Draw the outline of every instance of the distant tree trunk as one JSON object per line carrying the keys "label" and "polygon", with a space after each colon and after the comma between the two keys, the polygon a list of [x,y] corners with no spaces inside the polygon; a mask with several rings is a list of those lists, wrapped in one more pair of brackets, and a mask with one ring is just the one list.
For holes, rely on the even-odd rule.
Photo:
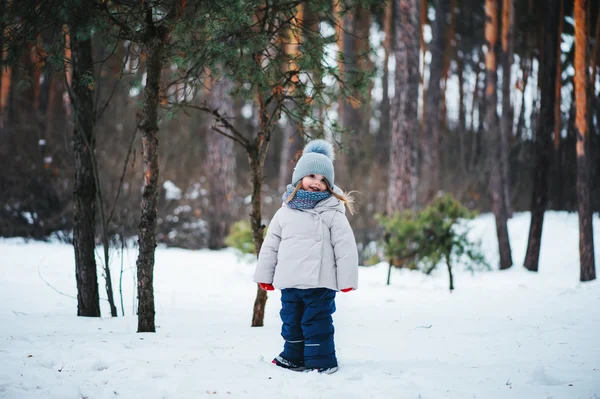
{"label": "distant tree trunk", "polygon": [[502,170],[502,175],[505,204],[509,217],[511,217],[513,212],[511,203],[510,166],[510,140],[512,135],[513,117],[513,112],[510,95],[511,93],[511,70],[513,62],[514,40],[513,41],[514,13],[514,7],[513,0],[503,0],[502,15],[502,68],[503,72],[502,87],[502,115],[500,123],[500,134],[501,132],[500,146]]}
{"label": "distant tree trunk", "polygon": [[[420,57],[421,61],[420,70],[421,98],[422,103],[421,112],[421,124],[424,125],[425,114],[426,110],[426,97],[425,72],[427,45],[424,39],[424,30],[428,20],[428,0],[420,0],[420,50],[421,52]],[[390,1],[387,3],[392,5],[392,13],[396,2],[394,1]],[[420,146],[423,147],[423,135],[421,135],[421,141]]]}
{"label": "distant tree trunk", "polygon": [[[0,69],[0,135],[7,122],[5,109],[8,102],[8,94],[10,90],[10,83],[11,69],[6,66],[2,66]],[[0,49],[4,49],[5,24],[4,18],[0,18]],[[6,8],[6,0],[0,0],[0,15],[4,15]],[[5,53],[3,50],[0,57],[4,57]]]}
{"label": "distant tree trunk", "polygon": [[489,183],[489,189],[492,200],[493,212],[495,216],[500,256],[500,269],[506,269],[512,267],[512,259],[507,224],[508,217],[504,195],[499,145],[499,139],[500,135],[496,110],[497,106],[497,85],[496,70],[497,66],[495,48],[496,48],[498,27],[497,20],[498,0],[485,0],[486,19],[485,26],[485,37],[487,42],[486,63],[486,88],[485,92],[486,104],[486,147],[491,168],[491,173]]}
{"label": "distant tree trunk", "polygon": [[148,22],[147,30],[155,34],[147,40],[147,75],[143,98],[143,107],[140,125],[140,130],[142,134],[144,172],[144,179],[141,208],[141,218],[139,226],[139,253],[137,261],[138,295],[138,332],[155,332],[155,311],[153,281],[155,258],[156,238],[155,234],[157,218],[158,190],[159,169],[158,164],[158,107],[160,99],[160,84],[162,64],[162,58],[165,44],[162,35]]}
{"label": "distant tree trunk", "polygon": [[285,189],[287,185],[293,183],[290,181],[294,162],[297,158],[298,152],[302,150],[302,145],[304,141],[301,133],[297,132],[294,126],[290,123],[286,123],[282,130],[282,144],[278,187],[280,192]]}
{"label": "distant tree trunk", "polygon": [[[558,38],[556,44],[556,58],[555,89],[554,132],[554,150],[555,154],[558,154],[560,147],[561,116],[560,106],[561,104],[561,75],[562,71],[561,64],[561,41],[562,43],[561,36],[563,31],[564,17],[564,0],[559,0],[560,6],[558,30]],[[558,165],[558,169],[560,169],[560,165]]]}
{"label": "distant tree trunk", "polygon": [[532,197],[531,220],[527,250],[524,265],[529,271],[538,271],[542,231],[544,216],[548,201],[548,180],[549,160],[551,149],[550,135],[554,130],[555,93],[557,56],[556,47],[558,40],[558,32],[554,27],[558,24],[559,8],[559,0],[547,0],[544,9],[545,38],[543,42],[544,48],[544,68],[540,68],[541,107],[535,140],[535,160],[534,184]]}
{"label": "distant tree trunk", "polygon": [[450,69],[452,61],[454,57],[456,41],[455,42],[456,30],[456,4],[457,0],[450,0],[449,11],[450,19],[446,35],[444,47],[444,55],[441,93],[440,116],[440,124],[443,128],[447,128],[447,106],[446,99],[447,81],[450,74]]}
{"label": "distant tree trunk", "polygon": [[395,26],[395,60],[396,64],[395,79],[395,95],[392,107],[392,126],[389,172],[388,197],[386,210],[390,215],[397,211],[414,208],[415,202],[414,192],[416,185],[415,139],[418,129],[418,122],[419,52],[420,31],[418,18],[419,0],[395,0],[394,20],[398,22]]}
{"label": "distant tree trunk", "polygon": [[[382,81],[381,123],[379,136],[375,144],[375,150],[378,154],[386,152],[389,147],[389,141],[391,125],[391,120],[390,107],[391,103],[389,93],[389,57],[392,50],[393,32],[392,30],[393,26],[393,1],[387,1],[384,16],[384,30],[385,38],[383,43],[384,55]],[[382,166],[388,165],[386,157],[379,157],[378,160]]]}
{"label": "distant tree trunk", "polygon": [[[231,222],[231,201],[235,184],[235,164],[234,141],[218,133],[209,131],[207,137],[207,150],[206,162],[207,178],[210,192],[209,196],[212,210],[208,216],[208,248],[213,249],[219,249],[225,246],[224,242]],[[235,117],[229,92],[233,86],[230,81],[224,78],[219,81],[213,81],[211,85],[210,98],[210,107],[218,110],[222,115],[226,115],[231,121]]]}
{"label": "distant tree trunk", "polygon": [[588,132],[588,119],[586,114],[588,110],[587,97],[588,84],[586,55],[587,51],[587,0],[575,0],[574,15],[575,19],[575,68],[576,120],[577,142],[576,146],[577,160],[577,173],[576,186],[579,220],[580,281],[584,282],[596,279],[592,221],[593,217],[591,205],[591,171],[590,136]]}
{"label": "distant tree trunk", "polygon": [[[595,93],[595,87],[596,77],[598,73],[598,66],[599,62],[598,57],[598,53],[600,46],[600,9],[597,13],[595,37],[594,38],[594,45],[591,58],[592,72],[590,76],[590,84],[592,88],[592,93]],[[600,118],[597,123],[600,124]],[[561,22],[561,29],[562,27],[562,20]],[[595,99],[598,100],[598,98]]]}
{"label": "distant tree trunk", "polygon": [[556,199],[554,209],[563,209],[563,172],[561,152],[561,94],[562,82],[561,75],[562,71],[561,64],[561,47],[564,18],[564,0],[559,0],[560,6],[558,33],[558,39],[556,45],[556,67],[555,82],[554,137],[554,165],[555,175],[554,179],[556,182]]}
{"label": "distant tree trunk", "polygon": [[72,49],[72,96],[71,103],[73,107],[74,123],[73,145],[75,166],[73,230],[73,243],[75,254],[75,269],[76,273],[78,306],[77,315],[82,316],[100,317],[98,283],[95,256],[96,188],[96,182],[93,171],[93,154],[95,142],[93,133],[94,125],[94,109],[93,92],[82,79],[93,70],[92,47],[91,38],[80,39],[74,34],[69,43],[65,43]]}
{"label": "distant tree trunk", "polygon": [[[282,147],[281,151],[278,188],[280,193],[284,191],[290,179],[292,164],[296,159],[297,153],[302,149],[303,139],[303,128],[302,121],[297,121],[298,127],[289,120],[283,127]],[[295,18],[297,22],[287,31],[287,38],[283,47],[283,51],[285,55],[285,68],[290,71],[297,71],[298,67],[294,61],[298,56],[299,50],[299,45],[302,41],[302,27],[305,23],[305,7],[301,3],[296,9],[296,13]],[[307,11],[308,23],[313,25],[308,28],[318,29],[314,21],[318,16],[313,13],[311,8],[307,6]],[[294,74],[293,81],[297,81],[297,75]],[[292,103],[290,107],[296,108]]]}
{"label": "distant tree trunk", "polygon": [[466,120],[465,87],[464,59],[460,57],[457,57],[457,72],[459,83],[459,108],[458,119],[459,133],[463,135],[463,138],[466,131]]}
{"label": "distant tree trunk", "polygon": [[[340,156],[340,160],[343,165],[340,169],[344,170],[346,176],[356,179],[366,179],[369,173],[370,165],[365,155],[368,147],[365,143],[369,136],[370,126],[370,90],[362,91],[352,88],[351,98],[341,100],[341,109],[340,121],[343,128],[349,131],[341,137],[342,144],[345,150]],[[343,51],[346,62],[344,66],[344,75],[346,80],[351,81],[354,74],[372,69],[371,63],[366,56],[370,50],[369,39],[369,32],[371,24],[371,16],[369,10],[359,5],[345,15],[343,23],[344,23]]]}
{"label": "distant tree trunk", "polygon": [[431,61],[429,69],[429,77],[425,108],[424,131],[423,165],[422,170],[428,174],[424,177],[428,188],[426,196],[427,201],[433,198],[440,188],[439,171],[440,166],[439,159],[439,147],[441,112],[441,84],[444,66],[444,58],[445,36],[446,17],[449,8],[449,4],[447,0],[435,0],[436,17],[432,24],[432,39],[429,46],[431,54]]}
{"label": "distant tree trunk", "polygon": [[522,89],[521,104],[519,114],[517,122],[517,127],[516,134],[518,137],[525,138],[525,118],[526,100],[525,91],[528,84],[529,77],[531,72],[531,60],[526,57],[521,60],[522,81],[521,84]]}

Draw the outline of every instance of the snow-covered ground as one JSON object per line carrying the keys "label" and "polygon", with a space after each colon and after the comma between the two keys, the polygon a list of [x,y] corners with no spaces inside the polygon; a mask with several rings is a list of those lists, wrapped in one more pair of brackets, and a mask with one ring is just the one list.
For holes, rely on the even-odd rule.
{"label": "snow-covered ground", "polygon": [[[441,270],[429,278],[417,272],[394,271],[391,286],[385,286],[387,268],[384,264],[360,270],[360,290],[337,296],[338,312],[334,315],[340,371],[333,375],[287,372],[269,363],[281,349],[278,292],[269,295],[264,328],[249,327],[256,286],[250,282],[254,265],[239,262],[231,251],[190,251],[158,248],[156,256],[155,283],[157,334],[138,334],[134,309],[133,274],[137,254],[133,248],[125,254],[124,291],[125,317],[94,319],[76,317],[73,249],[69,245],[6,240],[0,241],[0,398],[187,398],[210,397],[273,398],[507,398],[600,399],[600,282],[579,283],[577,215],[549,212],[545,221],[540,270],[536,275],[520,267],[525,253],[529,219],[528,214],[517,214],[509,223],[515,267],[505,272],[495,271],[475,274],[456,271],[454,294],[447,291],[447,274]],[[498,256],[492,215],[483,215],[472,223],[474,236],[482,237],[485,253],[493,265]],[[112,269],[117,292],[120,261],[115,254]],[[600,222],[596,216],[594,228],[596,248],[600,248]],[[102,301],[103,316],[109,314],[106,302]]]}

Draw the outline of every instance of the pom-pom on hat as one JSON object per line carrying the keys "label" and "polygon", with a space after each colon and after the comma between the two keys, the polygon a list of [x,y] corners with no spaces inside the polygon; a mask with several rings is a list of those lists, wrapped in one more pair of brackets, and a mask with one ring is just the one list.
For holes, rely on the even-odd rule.
{"label": "pom-pom on hat", "polygon": [[319,174],[324,176],[332,187],[334,184],[334,178],[335,176],[333,164],[334,156],[334,150],[332,145],[328,142],[324,140],[313,140],[306,145],[303,151],[303,154],[298,161],[294,170],[292,178],[292,184],[295,185],[304,177],[311,174]]}

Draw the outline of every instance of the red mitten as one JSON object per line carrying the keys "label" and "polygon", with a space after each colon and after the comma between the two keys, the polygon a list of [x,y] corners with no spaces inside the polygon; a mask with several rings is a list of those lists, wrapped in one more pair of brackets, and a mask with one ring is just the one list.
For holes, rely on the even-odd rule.
{"label": "red mitten", "polygon": [[262,290],[270,291],[274,290],[274,288],[272,284],[266,283],[259,283],[260,288],[264,289]]}
{"label": "red mitten", "polygon": [[346,289],[341,289],[341,293],[342,292],[346,293],[351,291],[354,289],[352,288],[344,288]]}

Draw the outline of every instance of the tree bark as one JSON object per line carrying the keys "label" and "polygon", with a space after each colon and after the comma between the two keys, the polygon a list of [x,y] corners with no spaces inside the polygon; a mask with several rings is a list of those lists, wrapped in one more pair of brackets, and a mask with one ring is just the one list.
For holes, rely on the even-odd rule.
{"label": "tree bark", "polygon": [[395,0],[394,20],[398,22],[395,27],[395,60],[396,64],[395,79],[395,95],[392,107],[392,127],[388,184],[388,194],[386,210],[389,215],[401,210],[414,208],[415,203],[416,171],[416,159],[415,136],[418,129],[418,122],[419,51],[420,31],[418,18],[419,0]]}
{"label": "tree bark", "polygon": [[551,201],[554,209],[563,209],[563,200],[564,184],[563,175],[564,173],[561,152],[561,130],[562,126],[561,100],[561,94],[562,82],[561,75],[562,71],[561,64],[561,56],[562,52],[561,48],[562,36],[564,21],[564,0],[559,0],[560,6],[558,33],[558,39],[556,45],[556,68],[555,81],[554,124],[554,132],[553,137],[554,143],[553,150],[553,173],[552,173],[556,188],[554,191],[555,195],[555,199]]}
{"label": "tree bark", "polygon": [[444,69],[444,54],[446,38],[445,36],[446,16],[449,9],[449,4],[447,0],[435,0],[436,17],[432,24],[432,39],[429,46],[431,54],[431,61],[429,69],[429,77],[425,109],[424,130],[423,166],[422,170],[427,173],[425,180],[428,187],[426,197],[427,201],[431,200],[439,190],[440,186],[439,173],[440,164],[439,161],[439,147],[441,112],[441,96],[442,98],[441,86]]}
{"label": "tree bark", "polygon": [[485,5],[486,18],[485,27],[485,36],[487,43],[487,48],[485,60],[486,70],[486,88],[485,92],[486,106],[486,137],[488,157],[490,164],[490,172],[489,189],[492,200],[492,206],[495,217],[499,247],[500,261],[500,269],[506,269],[512,267],[512,259],[507,224],[508,217],[502,181],[501,156],[500,151],[498,117],[496,112],[497,100],[497,64],[495,51],[497,40],[498,25],[497,20],[498,0],[486,0]]}
{"label": "tree bark", "polygon": [[531,220],[527,250],[524,265],[529,271],[538,271],[542,231],[545,211],[548,203],[548,182],[549,160],[551,151],[551,135],[554,130],[555,95],[557,54],[556,47],[558,40],[558,32],[554,27],[558,24],[559,8],[559,0],[548,0],[544,7],[545,40],[543,41],[545,58],[544,59],[544,68],[540,68],[541,77],[540,81],[541,101],[541,107],[535,142],[535,161],[534,184],[532,197]]}
{"label": "tree bark", "polygon": [[466,123],[465,84],[464,59],[460,57],[457,57],[457,72],[459,83],[459,107],[458,120],[459,132],[463,137],[466,132]]}
{"label": "tree bark", "polygon": [[[353,87],[350,98],[341,98],[340,119],[342,128],[347,130],[341,140],[346,151],[339,155],[342,165],[342,169],[348,178],[363,179],[369,174],[370,163],[366,162],[365,151],[367,147],[364,141],[369,137],[370,125],[370,90],[361,91]],[[371,24],[371,17],[368,9],[358,5],[344,17],[344,26],[343,51],[346,62],[344,66],[344,76],[346,81],[352,81],[354,75],[372,69],[371,61],[366,56],[370,50],[369,37],[369,31]]]}
{"label": "tree bark", "polygon": [[510,166],[510,140],[512,135],[513,117],[513,111],[511,103],[511,70],[513,62],[514,41],[513,36],[514,7],[513,0],[503,0],[502,15],[502,68],[503,72],[502,87],[502,115],[500,123],[500,129],[501,137],[500,144],[503,186],[505,205],[509,218],[513,212],[511,203]]}
{"label": "tree bark", "polygon": [[95,141],[93,132],[94,126],[94,111],[93,92],[82,79],[93,70],[92,45],[90,38],[80,39],[74,34],[66,45],[72,50],[72,96],[71,103],[74,110],[74,132],[72,141],[74,154],[75,168],[73,230],[73,243],[75,255],[75,271],[77,286],[77,298],[78,302],[77,315],[82,316],[100,317],[98,283],[95,256],[96,197],[97,191],[96,182],[93,170],[93,154]]}
{"label": "tree bark", "polygon": [[[8,122],[5,110],[8,103],[8,99],[10,90],[10,85],[11,69],[7,66],[3,66],[0,69],[0,135]],[[4,18],[0,18],[0,49],[4,49],[5,24]],[[6,0],[0,0],[0,15],[4,15],[6,7]],[[0,57],[5,58],[5,53],[3,50]]]}
{"label": "tree bark", "polygon": [[447,82],[450,72],[451,63],[455,53],[454,49],[456,45],[456,11],[457,9],[456,4],[457,0],[450,0],[449,11],[449,25],[448,25],[444,47],[444,56],[441,93],[440,116],[440,126],[444,128],[447,126],[447,105],[446,98]]}
{"label": "tree bark", "polygon": [[[426,96],[427,94],[425,82],[425,71],[427,47],[427,44],[424,39],[424,30],[428,20],[428,0],[420,0],[420,50],[421,52],[420,57],[421,61],[420,70],[421,99],[422,103],[421,112],[421,125],[425,124],[424,123],[426,108]],[[396,3],[395,1],[390,1],[387,3],[392,4],[392,13]],[[423,147],[423,135],[421,135],[421,147]]]}
{"label": "tree bark", "polygon": [[593,217],[591,203],[591,171],[590,136],[588,132],[587,103],[587,84],[588,84],[586,55],[587,51],[587,0],[575,0],[574,16],[575,20],[575,75],[576,115],[576,128],[577,140],[576,144],[577,164],[577,171],[576,186],[579,220],[580,281],[584,282],[596,279],[592,221]]}
{"label": "tree bark", "polygon": [[[207,155],[206,159],[207,177],[210,192],[209,196],[213,211],[208,216],[208,248],[213,249],[220,249],[225,247],[225,241],[231,222],[231,201],[235,184],[235,166],[234,141],[218,133],[209,131],[207,138]],[[220,114],[225,115],[232,121],[234,117],[233,105],[230,99],[231,81],[224,78],[219,81],[215,81],[211,83],[210,100],[211,108],[218,109]]]}
{"label": "tree bark", "polygon": [[155,332],[155,311],[153,281],[155,258],[156,238],[155,234],[157,218],[158,188],[159,169],[158,162],[158,112],[162,59],[164,48],[164,39],[158,32],[156,28],[148,23],[147,30],[154,35],[146,42],[148,55],[147,62],[147,76],[144,90],[143,107],[140,125],[140,130],[142,134],[144,172],[144,178],[139,229],[139,253],[137,261],[138,295],[138,332]]}
{"label": "tree bark", "polygon": [[[261,150],[255,145],[247,146],[248,159],[249,161],[252,185],[251,210],[250,217],[253,241],[258,256],[264,239],[263,234],[265,226],[262,224],[261,201],[262,203],[261,190],[264,178],[263,169],[264,161],[260,155]],[[264,315],[267,298],[267,292],[263,290],[257,284],[257,293],[254,304],[252,322],[251,327],[262,327],[264,324]]]}
{"label": "tree bark", "polygon": [[[290,184],[290,171],[298,153],[302,149],[303,137],[303,130],[302,121],[298,121],[300,126],[298,128],[289,120],[283,128],[282,148],[280,154],[280,159],[279,180],[278,184],[279,192],[283,192],[288,184]],[[286,42],[283,46],[283,51],[285,55],[285,64],[284,68],[288,71],[298,72],[298,67],[294,61],[298,56],[302,39],[302,27],[305,23],[305,13],[304,5],[300,4],[296,9],[294,19],[297,22],[288,29]],[[318,17],[309,6],[307,7],[308,29],[319,29],[315,22]],[[288,106],[290,112],[298,108],[293,103]],[[293,81],[297,83],[297,75],[294,74]],[[316,81],[321,78],[315,76]]]}
{"label": "tree bark", "polygon": [[[594,37],[594,44],[592,52],[591,61],[592,70],[590,77],[590,84],[592,88],[592,93],[595,93],[595,87],[596,77],[598,73],[598,64],[599,62],[598,57],[598,53],[600,46],[600,9],[597,13],[595,36]],[[562,20],[561,22],[561,29],[562,27]],[[600,120],[598,122],[600,125]]]}
{"label": "tree bark", "polygon": [[[561,38],[563,30],[564,20],[564,0],[559,0],[560,6],[558,29],[558,33],[555,52],[556,52],[555,95],[555,99],[554,106],[555,104],[554,117],[554,150],[555,154],[559,153],[561,137],[560,138],[561,126],[561,112],[560,108],[561,102],[561,75],[562,71],[561,64],[561,56],[562,52],[561,47]],[[560,165],[557,165],[557,169],[560,170]],[[559,189],[562,187],[559,184]]]}
{"label": "tree bark", "polygon": [[290,181],[292,172],[290,173],[297,158],[298,152],[301,151],[304,140],[301,134],[296,132],[294,125],[288,122],[282,129],[283,131],[281,154],[278,184],[279,192],[284,191],[287,185],[293,183]]}
{"label": "tree bark", "polygon": [[[382,81],[381,123],[380,124],[380,131],[375,146],[376,153],[385,153],[389,147],[389,141],[391,125],[391,104],[389,92],[389,57],[392,50],[393,30],[392,32],[393,22],[393,1],[387,1],[384,15],[384,30],[385,38],[383,43],[384,55]],[[378,160],[382,166],[387,166],[387,159],[384,157],[379,157]]]}

